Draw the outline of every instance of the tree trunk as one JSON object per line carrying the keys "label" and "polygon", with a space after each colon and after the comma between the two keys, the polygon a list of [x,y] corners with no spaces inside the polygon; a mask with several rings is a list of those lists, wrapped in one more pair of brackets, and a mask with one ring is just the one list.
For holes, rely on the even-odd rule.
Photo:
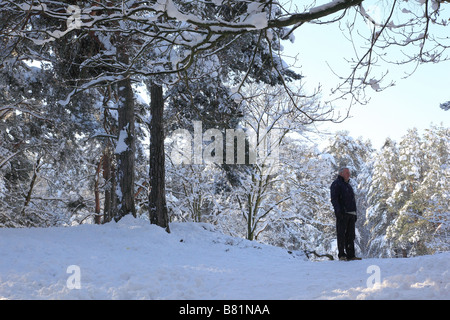
{"label": "tree trunk", "polygon": [[100,173],[102,166],[102,157],[98,163],[95,177],[94,182],[94,188],[95,204],[95,208],[94,223],[97,224],[101,224],[101,220],[100,209],[101,211],[100,204],[100,194],[99,187]]}
{"label": "tree trunk", "polygon": [[166,203],[165,188],[165,164],[164,141],[163,111],[164,107],[163,92],[161,85],[152,84],[150,89],[151,95],[151,110],[150,133],[150,168],[149,172],[150,178],[150,184],[151,190],[149,196],[149,212],[150,222],[166,229],[170,234],[168,214]]}
{"label": "tree trunk", "polygon": [[116,208],[117,198],[114,191],[116,189],[115,174],[115,169],[112,163],[112,156],[111,151],[108,146],[103,153],[103,162],[102,160],[103,168],[103,178],[105,182],[105,194],[104,201],[103,220],[103,224],[111,221],[115,215],[114,210]]}
{"label": "tree trunk", "polygon": [[[114,219],[118,221],[124,216],[130,213],[136,218],[136,213],[134,199],[134,178],[135,156],[135,126],[134,103],[134,97],[131,85],[131,79],[125,76],[122,80],[118,81],[118,119],[119,141],[116,149],[117,159],[117,183],[116,193],[118,197],[118,209]],[[119,49],[119,61],[125,65],[129,64],[128,56],[124,48]]]}

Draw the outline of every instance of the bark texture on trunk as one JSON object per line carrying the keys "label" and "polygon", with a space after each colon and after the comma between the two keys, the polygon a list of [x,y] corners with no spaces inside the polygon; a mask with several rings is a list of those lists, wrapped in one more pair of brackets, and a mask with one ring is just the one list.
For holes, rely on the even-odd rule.
{"label": "bark texture on trunk", "polygon": [[[118,81],[118,96],[119,100],[118,107],[118,121],[119,141],[116,149],[117,161],[117,185],[116,192],[118,199],[118,209],[115,218],[116,222],[124,216],[131,213],[136,218],[136,212],[134,200],[134,189],[135,149],[135,126],[134,103],[134,96],[130,78],[125,76],[122,80]],[[124,65],[128,65],[129,61],[128,56],[122,49],[119,55],[119,59]]]}
{"label": "bark texture on trunk", "polygon": [[163,93],[162,87],[156,84],[152,84],[150,89],[151,93],[151,112],[150,131],[151,135],[150,142],[150,184],[151,190],[149,196],[149,212],[150,222],[164,228],[168,232],[170,232],[168,214],[166,202],[165,187],[165,164],[164,141],[163,110],[164,108]]}

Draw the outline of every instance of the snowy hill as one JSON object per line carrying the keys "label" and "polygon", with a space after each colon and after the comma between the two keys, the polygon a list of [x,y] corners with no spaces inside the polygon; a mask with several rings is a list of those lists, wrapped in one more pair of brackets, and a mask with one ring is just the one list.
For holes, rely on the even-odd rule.
{"label": "snowy hill", "polygon": [[301,254],[289,253],[284,249],[219,234],[211,225],[188,223],[171,224],[171,234],[142,220],[126,217],[119,222],[102,225],[85,225],[64,228],[0,229],[0,299],[239,299],[450,299],[449,253],[405,259],[366,259],[361,261],[343,262],[335,261],[313,262],[306,260]]}

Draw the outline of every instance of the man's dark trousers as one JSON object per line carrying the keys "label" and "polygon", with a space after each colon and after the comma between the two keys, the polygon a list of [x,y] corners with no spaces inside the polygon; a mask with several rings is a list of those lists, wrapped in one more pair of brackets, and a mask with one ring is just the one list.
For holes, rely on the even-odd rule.
{"label": "man's dark trousers", "polygon": [[355,229],[356,215],[345,213],[337,217],[336,224],[337,235],[338,255],[339,258],[344,257],[351,258],[355,257],[354,241],[355,239]]}

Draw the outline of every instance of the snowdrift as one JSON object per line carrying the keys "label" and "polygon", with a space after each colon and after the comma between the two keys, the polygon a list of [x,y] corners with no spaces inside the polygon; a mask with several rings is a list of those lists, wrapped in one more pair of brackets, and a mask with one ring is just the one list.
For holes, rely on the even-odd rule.
{"label": "snowdrift", "polygon": [[144,220],[125,217],[118,223],[60,228],[0,229],[0,299],[178,299],[233,300],[328,299],[450,299],[449,253],[405,259],[366,259],[361,261],[343,262],[335,261],[313,262],[307,260],[302,254],[220,234],[209,224],[181,223],[171,223],[171,235]]}

